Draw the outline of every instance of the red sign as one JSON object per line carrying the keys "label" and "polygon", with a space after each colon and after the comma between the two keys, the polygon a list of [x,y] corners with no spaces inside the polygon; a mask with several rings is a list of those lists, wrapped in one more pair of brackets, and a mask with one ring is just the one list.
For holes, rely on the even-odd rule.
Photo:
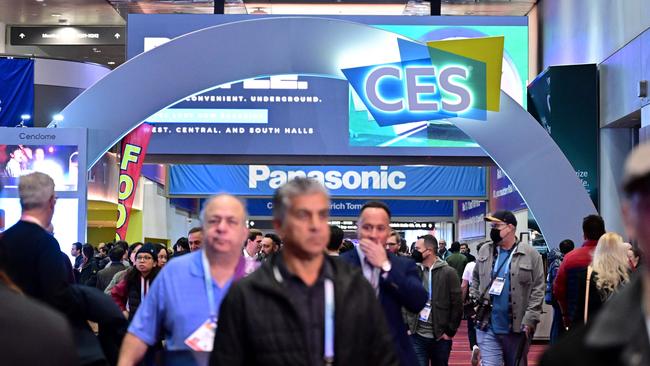
{"label": "red sign", "polygon": [[116,240],[125,240],[130,214],[141,170],[152,131],[152,126],[144,123],[124,137],[122,141],[120,170],[118,190],[118,214],[116,236]]}

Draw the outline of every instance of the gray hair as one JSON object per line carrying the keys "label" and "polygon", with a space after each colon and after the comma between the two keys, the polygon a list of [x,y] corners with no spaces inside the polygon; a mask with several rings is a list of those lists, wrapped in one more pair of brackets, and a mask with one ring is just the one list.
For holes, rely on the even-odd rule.
{"label": "gray hair", "polygon": [[229,194],[222,193],[220,194],[212,195],[206,200],[201,210],[199,218],[202,223],[202,228],[206,222],[205,213],[206,215],[206,209],[211,203],[217,199],[225,197],[229,197],[234,199],[240,203],[242,207],[244,215],[243,220],[244,225],[248,219],[248,214],[246,208],[246,204],[244,200]]}
{"label": "gray hair", "polygon": [[19,182],[19,194],[21,206],[23,210],[29,210],[46,207],[49,200],[54,196],[55,186],[53,179],[49,176],[40,172],[34,172],[20,177]]}
{"label": "gray hair", "polygon": [[329,194],[326,188],[319,182],[313,178],[297,177],[284,184],[275,191],[273,198],[273,218],[281,223],[283,223],[291,204],[291,200],[295,197],[315,193],[323,193],[329,201]]}

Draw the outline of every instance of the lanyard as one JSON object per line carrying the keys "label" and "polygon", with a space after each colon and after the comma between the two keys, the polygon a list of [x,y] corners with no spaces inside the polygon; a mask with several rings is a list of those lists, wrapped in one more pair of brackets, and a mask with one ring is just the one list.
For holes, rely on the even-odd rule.
{"label": "lanyard", "polygon": [[[505,269],[504,276],[506,276],[509,272],[510,264],[514,253],[516,248],[516,246],[511,249],[511,252],[508,257],[505,261],[501,266],[497,266],[499,259],[499,255],[500,253],[497,254],[496,261],[494,268],[498,268],[494,274],[494,275],[498,276],[498,273],[503,265],[505,264],[506,268]],[[501,250],[500,248],[499,251]]]}
{"label": "lanyard", "polygon": [[429,268],[428,288],[429,294],[429,300],[432,300],[432,268]]}
{"label": "lanyard", "polygon": [[325,365],[332,365],[334,361],[334,310],[335,306],[334,301],[334,287],[332,279],[325,279],[324,283],[325,301],[325,321],[324,325],[325,329],[324,350],[324,357]]}
{"label": "lanyard", "polygon": [[[334,348],[334,312],[335,308],[334,297],[334,285],[332,280],[326,278],[324,281],[324,303],[325,307],[324,316],[324,351],[323,358],[326,366],[331,366],[334,362],[334,357],[335,353]],[[278,268],[274,266],[273,269],[273,273],[276,280],[281,283],[283,282],[283,278]]]}
{"label": "lanyard", "polygon": [[210,268],[205,249],[201,251],[204,276],[204,280],[208,301],[210,321],[217,322],[217,310],[215,305],[214,296],[213,282],[212,277],[210,273]]}

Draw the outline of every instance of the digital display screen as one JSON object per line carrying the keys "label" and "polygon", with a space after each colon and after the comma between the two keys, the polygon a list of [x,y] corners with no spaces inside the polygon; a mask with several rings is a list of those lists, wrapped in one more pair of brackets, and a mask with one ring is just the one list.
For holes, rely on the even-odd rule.
{"label": "digital display screen", "polygon": [[56,191],[77,191],[78,187],[79,163],[78,165],[79,154],[78,147],[69,145],[0,145],[0,182],[6,191],[15,190],[18,186],[20,177],[33,172],[41,172],[46,174],[54,180]]}
{"label": "digital display screen", "polygon": [[[154,126],[152,139],[149,146],[149,154],[242,154],[371,156],[376,155],[447,156],[486,156],[479,145],[446,119],[405,123],[392,126],[379,126],[346,80],[310,75],[271,75],[221,85],[186,98],[173,105],[154,114],[145,120]],[[404,36],[419,42],[465,38],[504,36],[504,45],[501,89],[525,108],[528,67],[528,28],[525,17],[444,17],[393,17],[326,16],[332,18],[362,23]],[[129,58],[163,44],[178,36],[214,25],[255,18],[250,16],[192,17],[147,16],[129,15]]]}

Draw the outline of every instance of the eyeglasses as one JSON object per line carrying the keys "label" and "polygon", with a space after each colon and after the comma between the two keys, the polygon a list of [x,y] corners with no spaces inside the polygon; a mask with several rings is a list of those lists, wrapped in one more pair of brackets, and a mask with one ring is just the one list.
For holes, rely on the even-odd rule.
{"label": "eyeglasses", "polygon": [[153,257],[148,255],[144,256],[138,256],[136,257],[136,261],[146,261],[153,260]]}

